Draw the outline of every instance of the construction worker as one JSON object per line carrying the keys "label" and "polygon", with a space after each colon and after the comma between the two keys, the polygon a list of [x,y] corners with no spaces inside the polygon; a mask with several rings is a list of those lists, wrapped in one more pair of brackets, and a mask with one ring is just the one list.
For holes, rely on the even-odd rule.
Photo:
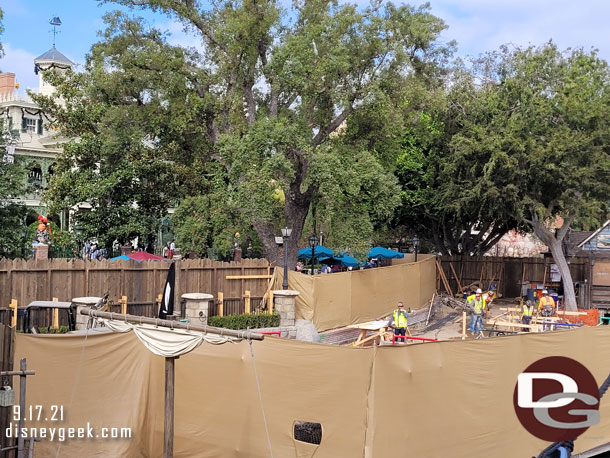
{"label": "construction worker", "polygon": [[475,294],[468,297],[467,300],[468,305],[472,308],[471,322],[469,327],[472,333],[475,334],[482,331],[483,328],[482,317],[486,310],[486,302],[482,295],[482,291],[480,288],[476,290]]}
{"label": "construction worker", "polygon": [[489,290],[483,294],[483,298],[485,301],[486,305],[486,309],[489,311],[490,307],[491,309],[491,304],[493,301],[495,297],[495,291],[494,291],[490,289],[491,290]]}
{"label": "construction worker", "polygon": [[[555,310],[556,306],[555,301],[552,297],[548,295],[548,292],[545,288],[542,292],[542,296],[539,300],[538,309],[538,313],[544,317],[551,317],[555,314]],[[545,329],[550,329],[551,325],[546,323],[544,326]]]}
{"label": "construction worker", "polygon": [[[522,304],[521,317],[521,322],[528,325],[530,324],[534,311],[534,305],[531,301],[527,301]],[[526,333],[527,332],[531,331],[530,330],[529,328],[525,328]]]}
{"label": "construction worker", "polygon": [[405,342],[405,338],[407,326],[407,313],[404,309],[404,305],[402,302],[398,302],[397,307],[398,307],[393,313],[390,318],[388,322],[388,327],[394,327],[394,336],[402,336],[402,338],[396,338],[397,341]]}

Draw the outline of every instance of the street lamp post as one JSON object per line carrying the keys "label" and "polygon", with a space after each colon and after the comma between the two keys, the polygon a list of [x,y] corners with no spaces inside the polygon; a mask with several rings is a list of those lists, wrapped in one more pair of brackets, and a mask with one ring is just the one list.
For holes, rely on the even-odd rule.
{"label": "street lamp post", "polygon": [[74,227],[74,231],[77,239],[77,243],[78,257],[82,257],[81,248],[83,230],[81,225],[77,223]]}
{"label": "street lamp post", "polygon": [[283,242],[284,258],[284,273],[282,287],[284,290],[288,290],[288,253],[287,240],[291,235],[292,229],[286,227],[281,229]]}
{"label": "street lamp post", "polygon": [[315,247],[318,243],[318,239],[315,234],[312,234],[309,238],[309,244],[311,248],[311,275],[314,275],[314,267]]}
{"label": "street lamp post", "polygon": [[415,257],[415,262],[417,262],[418,252],[419,239],[416,234],[412,240],[413,245],[414,249]]}

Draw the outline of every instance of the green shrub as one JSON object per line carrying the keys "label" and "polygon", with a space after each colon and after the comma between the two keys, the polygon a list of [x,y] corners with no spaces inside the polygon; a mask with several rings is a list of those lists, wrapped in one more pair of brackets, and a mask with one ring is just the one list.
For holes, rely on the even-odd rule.
{"label": "green shrub", "polygon": [[276,313],[271,314],[267,313],[259,313],[261,314],[239,315],[230,315],[221,317],[213,316],[208,318],[208,323],[210,326],[228,329],[240,330],[261,328],[278,327],[280,323],[280,315]]}
{"label": "green shrub", "polygon": [[39,333],[42,334],[60,334],[67,333],[69,330],[68,326],[60,326],[59,329],[55,329],[48,327],[39,327],[37,328]]}

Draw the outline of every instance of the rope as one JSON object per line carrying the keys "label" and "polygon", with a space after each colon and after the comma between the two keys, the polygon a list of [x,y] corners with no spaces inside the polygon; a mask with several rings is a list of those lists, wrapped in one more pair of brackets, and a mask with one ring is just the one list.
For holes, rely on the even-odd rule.
{"label": "rope", "polygon": [[[552,444],[546,448],[539,454],[537,458],[548,458],[552,456],[551,453],[559,450],[562,456],[570,457],[572,452],[574,448],[574,443],[575,439],[567,441],[561,442],[556,442]],[[599,397],[601,403],[601,399],[607,391],[610,386],[610,373],[602,384],[599,389]],[[567,451],[567,455],[565,454]]]}
{"label": "rope", "polygon": [[[75,392],[80,380],[83,363],[84,352],[87,344],[88,332],[93,323],[91,322],[93,321],[91,315],[87,323],[85,337],[81,351],[77,368],[77,371],[68,406],[67,412],[70,412],[73,404]],[[63,442],[60,441],[58,444],[58,448],[56,454],[56,458],[59,458],[61,449]]]}
{"label": "rope", "polygon": [[263,418],[267,440],[269,449],[270,457],[273,458],[272,448],[270,438],[268,427],[265,414],[262,398],[258,375],[257,376],[256,364],[253,349],[252,341],[248,339],[252,360],[253,366],[256,382],[261,410]]}

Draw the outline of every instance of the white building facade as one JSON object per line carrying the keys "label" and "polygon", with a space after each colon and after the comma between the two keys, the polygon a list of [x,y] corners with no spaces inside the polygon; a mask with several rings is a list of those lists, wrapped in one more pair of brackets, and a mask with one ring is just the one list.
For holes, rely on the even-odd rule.
{"label": "white building facade", "polygon": [[[57,131],[51,128],[49,120],[42,111],[31,99],[28,95],[18,91],[14,73],[0,73],[0,115],[4,128],[8,128],[15,135],[12,142],[7,149],[8,160],[20,162],[27,170],[28,193],[18,198],[22,203],[37,213],[46,215],[47,210],[42,200],[42,193],[48,186],[57,156],[63,151],[61,145],[68,140],[60,137]],[[38,93],[45,95],[50,95],[55,91],[54,87],[42,78],[45,71],[64,71],[72,68],[73,63],[54,47],[34,60],[34,70],[39,76],[39,84]],[[65,213],[55,216],[56,222],[62,229],[66,228]]]}

